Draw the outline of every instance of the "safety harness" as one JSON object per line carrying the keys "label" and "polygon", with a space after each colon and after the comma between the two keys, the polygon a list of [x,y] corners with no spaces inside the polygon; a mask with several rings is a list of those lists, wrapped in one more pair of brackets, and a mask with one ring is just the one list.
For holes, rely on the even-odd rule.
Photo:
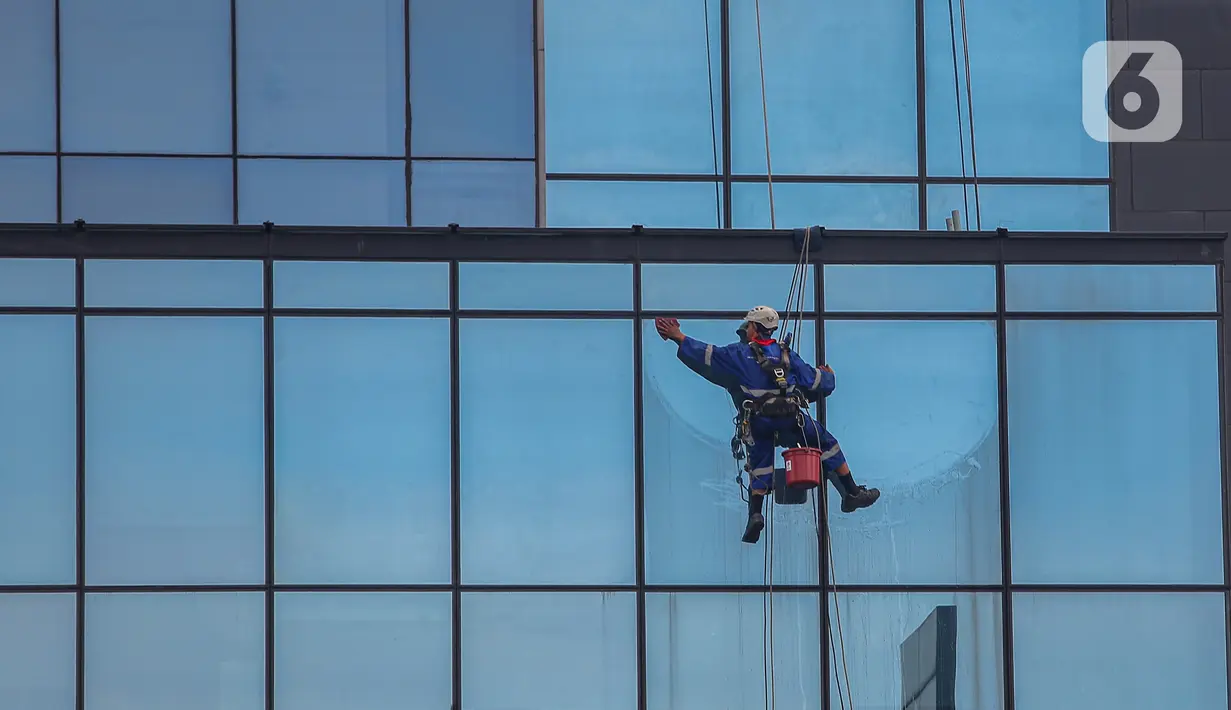
{"label": "safety harness", "polygon": [[799,414],[801,407],[806,406],[806,400],[796,389],[795,385],[788,384],[787,377],[790,367],[790,348],[785,344],[780,344],[782,354],[780,359],[772,359],[766,355],[762,346],[755,342],[749,344],[757,364],[761,369],[774,383],[778,390],[759,395],[750,401],[751,414],[773,418],[793,417]]}

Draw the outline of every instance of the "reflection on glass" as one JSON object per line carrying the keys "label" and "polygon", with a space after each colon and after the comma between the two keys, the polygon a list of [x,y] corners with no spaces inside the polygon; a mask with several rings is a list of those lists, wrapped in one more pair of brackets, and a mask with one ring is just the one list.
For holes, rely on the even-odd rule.
{"label": "reflection on glass", "polygon": [[976,321],[826,321],[826,359],[835,371],[837,387],[827,401],[827,424],[843,448],[858,483],[879,488],[883,495],[874,507],[851,514],[841,513],[839,496],[828,495],[836,581],[845,584],[990,584],[1000,582],[1001,572],[997,353],[995,323]]}
{"label": "reflection on glass", "polygon": [[[838,707],[838,697],[849,698],[855,708],[902,708],[913,698],[918,703],[907,708],[951,708],[996,710],[1004,705],[1002,599],[999,593],[840,593],[830,598],[829,623],[831,637],[825,644],[830,657],[830,683],[831,707]],[[1048,707],[1019,704],[1021,708]]]}
{"label": "reflection on glass", "polygon": [[[772,538],[772,582],[776,584],[813,584],[818,583],[817,517],[812,504],[766,506],[767,527],[757,545],[741,543],[748,512],[746,497],[736,479],[744,464],[732,459],[730,441],[734,433],[735,410],[730,394],[693,373],[676,358],[677,345],[660,340],[651,321],[643,322],[643,371],[646,579],[651,584],[764,584],[767,580],[766,550]],[[683,332],[705,342],[724,345],[737,341],[734,331],[740,321],[681,321]],[[799,351],[805,359],[815,363],[815,329],[807,322],[797,337]],[[779,467],[783,466],[780,449],[775,458]],[[743,472],[743,485],[748,485],[751,477]]]}
{"label": "reflection on glass", "polygon": [[27,306],[70,307],[75,305],[75,263],[73,259],[27,258],[2,258],[0,262],[0,306]]}
{"label": "reflection on glass", "polygon": [[[745,312],[758,305],[768,305],[778,310],[784,316],[795,266],[788,264],[679,264],[647,263],[642,266],[642,309],[657,311],[720,311]],[[803,306],[806,311],[815,309],[815,270],[809,269],[806,273],[807,282],[803,288]]]}
{"label": "reflection on glass", "polygon": [[536,216],[536,167],[533,161],[414,161],[412,166],[411,195],[412,226],[444,226],[455,223],[469,227],[534,227]]}
{"label": "reflection on glass", "polygon": [[721,197],[713,182],[660,182],[574,181],[550,180],[546,186],[547,227],[627,228],[636,223],[648,228],[718,228],[721,224],[720,203]]}
{"label": "reflection on glass", "polygon": [[434,309],[447,309],[449,305],[449,263],[442,262],[280,261],[274,262],[274,308]]}
{"label": "reflection on glass", "polygon": [[8,708],[27,710],[74,710],[76,692],[75,672],[76,602],[74,594],[41,594],[0,594],[0,697]]}
{"label": "reflection on glass", "polygon": [[462,694],[469,708],[520,708],[543,707],[547,697],[551,707],[575,710],[610,710],[614,708],[633,708],[637,706],[636,595],[630,592],[620,593],[589,592],[571,593],[541,592],[507,593],[463,593],[462,598]]}
{"label": "reflection on glass", "polygon": [[1056,710],[1105,710],[1163,708],[1170,710],[1206,710],[1227,705],[1226,624],[1225,602],[1223,593],[1117,593],[1061,593],[1015,594],[1013,598],[1014,654],[1014,682],[1017,707]]}
{"label": "reflection on glass", "polygon": [[55,156],[0,156],[0,211],[6,222],[21,223],[55,223],[57,219],[56,193],[57,189],[57,169]]}
{"label": "reflection on glass", "polygon": [[460,342],[462,579],[469,584],[632,584],[635,578],[633,323],[626,320],[465,319],[461,323]]}
{"label": "reflection on glass", "polygon": [[295,710],[336,710],[359,707],[368,710],[435,710],[449,706],[452,695],[451,668],[451,596],[447,593],[303,593],[294,592],[275,594],[275,684],[278,706]]}
{"label": "reflection on glass", "polygon": [[[967,185],[964,200],[961,185],[933,184],[928,187],[928,230],[946,230],[945,218],[958,211],[963,229],[991,231],[998,227],[1021,231],[1108,231],[1110,227],[1110,189],[1102,185],[979,185],[977,198],[972,185]],[[975,218],[981,214],[981,223]]]}
{"label": "reflection on glass", "polygon": [[551,263],[471,262],[460,264],[460,308],[467,309],[535,310],[631,310],[633,306],[632,264],[578,263]]}
{"label": "reflection on glass", "polygon": [[827,264],[824,268],[825,310],[832,312],[981,312],[994,313],[996,309],[996,271],[994,265],[917,265]]}
{"label": "reflection on glass", "polygon": [[449,349],[424,346],[449,341],[448,319],[352,318],[277,318],[275,328],[275,537],[278,582],[347,584],[448,583],[450,576],[450,396],[448,376],[424,377],[422,373],[448,373]]}
{"label": "reflection on glass", "polygon": [[[651,710],[760,710],[766,706],[766,676],[771,656],[773,668],[770,697],[785,708],[820,708],[821,677],[820,600],[817,594],[777,592],[773,594],[745,593],[646,594],[646,659],[647,707]],[[770,637],[768,620],[772,620],[772,654],[768,653]]]}
{"label": "reflection on glass", "polygon": [[76,359],[75,318],[71,315],[0,315],[0,388],[0,495],[0,584],[70,584],[76,582]]}
{"label": "reflection on glass", "polygon": [[1155,264],[1151,265],[1085,265],[1013,264],[1005,266],[1006,309],[1010,311],[1035,311],[1074,312],[1079,311],[1112,312],[1116,311],[1149,312],[1181,311],[1214,313],[1217,309],[1217,271],[1214,265]]}
{"label": "reflection on glass", "polygon": [[239,223],[244,224],[259,224],[267,220],[284,225],[331,226],[406,226],[406,177],[404,161],[366,160],[265,160],[241,159],[239,165]]}
{"label": "reflection on glass", "polygon": [[107,158],[95,157],[64,157],[61,162],[62,221],[71,222],[79,218],[95,223],[136,224],[157,224],[230,225],[233,221],[232,162],[228,159],[136,157]]}
{"label": "reflection on glass", "polygon": [[259,260],[224,260],[208,259],[178,260],[164,259],[154,260],[86,259],[85,264],[85,307],[150,307],[259,308],[263,306],[263,262]]}
{"label": "reflection on glass", "polygon": [[1009,321],[1007,345],[1013,580],[1022,583],[1223,583],[1223,570],[1217,331],[1214,321]]}
{"label": "reflection on glass", "polygon": [[732,226],[737,229],[769,229],[775,225],[779,229],[796,228],[803,225],[823,225],[831,229],[859,230],[866,229],[887,229],[916,230],[919,226],[919,207],[918,186],[914,184],[846,184],[822,183],[782,183],[775,181],[774,186],[774,213],[771,221],[768,184],[764,183],[735,183],[732,187]]}
{"label": "reflection on glass", "polygon": [[54,151],[56,140],[56,45],[55,41],[56,5],[42,0],[6,0],[4,22],[0,23],[0,86],[4,87],[4,111],[0,113],[0,151]]}

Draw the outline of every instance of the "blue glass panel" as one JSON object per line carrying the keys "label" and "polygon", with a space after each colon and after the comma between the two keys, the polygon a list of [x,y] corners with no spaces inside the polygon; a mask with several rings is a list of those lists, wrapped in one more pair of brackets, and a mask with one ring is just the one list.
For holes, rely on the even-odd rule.
{"label": "blue glass panel", "polygon": [[412,154],[424,157],[479,157],[534,158],[535,136],[534,33],[533,0],[453,0],[449,2],[410,0],[411,103],[414,108]]}
{"label": "blue glass panel", "polygon": [[760,710],[767,705],[765,682],[768,667],[768,624],[773,626],[773,701],[782,700],[785,707],[821,707],[821,679],[820,602],[818,594],[776,593],[772,595],[773,616],[769,616],[767,596],[757,593],[736,594],[718,593],[668,594],[651,593],[646,596],[646,661],[647,707],[651,710]]}
{"label": "blue glass panel", "polygon": [[263,304],[263,263],[258,260],[122,260],[90,259],[85,261],[85,306],[90,307],[144,307],[261,308]]}
{"label": "blue glass panel", "polygon": [[243,154],[362,155],[404,156],[406,123],[405,58],[403,0],[349,0],[343,13],[329,0],[240,0],[236,3],[238,127],[239,149]]}
{"label": "blue glass panel", "polygon": [[339,584],[448,583],[450,579],[450,513],[448,504],[424,505],[425,501],[448,501],[450,487],[449,322],[445,319],[355,318],[278,318],[275,330],[275,424],[276,428],[275,527],[277,579],[280,583]]}
{"label": "blue glass panel", "polygon": [[[539,320],[469,320],[460,324],[462,580],[474,584],[631,584],[634,580],[634,490],[633,333],[631,321]],[[563,491],[568,505],[544,505]],[[556,344],[567,357],[544,356]]]}
{"label": "blue glass panel", "polygon": [[4,699],[6,707],[24,710],[71,710],[75,709],[75,647],[76,611],[75,594],[0,594],[0,643],[0,698]]}
{"label": "blue glass panel", "polygon": [[[945,230],[945,220],[954,209],[959,211],[963,227],[970,230],[981,229],[987,231],[1003,226],[1011,230],[1058,231],[1108,231],[1110,227],[1110,192],[1108,187],[1097,185],[985,185],[980,184],[977,203],[973,186],[967,185],[967,198],[963,201],[961,185],[929,185],[928,190],[928,229]],[[981,214],[981,225],[976,219],[976,214]]]}
{"label": "blue glass panel", "polygon": [[735,183],[732,188],[732,222],[735,229],[769,229],[773,223],[780,230],[819,224],[832,229],[919,229],[919,201],[917,184],[868,184],[786,183],[774,182],[774,222],[771,223],[768,185],[764,183]]}
{"label": "blue glass panel", "polygon": [[56,223],[56,208],[57,175],[55,158],[42,156],[0,156],[0,221],[19,223]]}
{"label": "blue glass panel", "polygon": [[471,227],[534,227],[536,207],[536,168],[534,162],[452,161],[417,161],[413,163],[412,196],[413,226],[443,226],[453,223]]}
{"label": "blue glass panel", "polygon": [[[629,593],[471,593],[462,595],[462,693],[468,706],[476,708],[524,708],[550,706],[575,710],[605,710],[636,707],[637,699],[635,594]],[[545,674],[551,675],[551,683],[545,683]]]}
{"label": "blue glass panel", "polygon": [[[1100,177],[1108,176],[1108,146],[1088,137],[1081,125],[1082,55],[1093,42],[1107,39],[1108,26],[1105,0],[1044,0],[1028,5],[1012,3],[967,3],[966,14],[978,173],[987,176]],[[967,174],[973,174],[965,62],[961,23],[962,5],[948,0],[925,0],[928,174],[951,176],[961,174],[963,149]],[[954,79],[955,50],[960,100],[960,119]]]}
{"label": "blue glass panel", "polygon": [[651,228],[717,228],[721,225],[720,208],[721,198],[713,183],[560,181],[555,180],[547,182],[546,227],[574,227],[625,228],[636,223]]}
{"label": "blue glass panel", "polygon": [[0,316],[0,401],[0,494],[0,584],[70,584],[76,581],[76,361],[75,318],[70,315],[44,316]]}
{"label": "blue glass panel", "polygon": [[1005,266],[1006,308],[1011,311],[1048,311],[1057,312],[1098,311],[1165,312],[1169,311],[1214,312],[1218,309],[1217,278],[1216,266],[1210,265],[1020,265]]}
{"label": "blue glass panel", "polygon": [[[830,638],[825,645],[839,648],[836,661],[831,653],[830,684],[831,707],[838,707],[838,697],[848,698],[846,708],[962,708],[994,710],[1004,707],[1002,599],[999,593],[841,593],[830,599]],[[947,684],[953,694],[943,702],[937,696]],[[1018,708],[1044,708],[1048,705],[1022,705],[1019,700]],[[905,705],[914,696],[917,703]]]}
{"label": "blue glass panel", "polygon": [[280,308],[448,309],[449,305],[449,267],[448,263],[414,262],[330,262],[284,261],[274,263],[274,306]]}
{"label": "blue glass panel", "polygon": [[142,0],[60,0],[61,106],[63,150],[83,152],[231,153],[231,15],[229,3],[212,0],[162,0],[154,4]]}
{"label": "blue glass panel", "polygon": [[832,312],[996,312],[996,269],[989,265],[870,265],[829,264],[824,267],[825,309]]}
{"label": "blue glass panel", "polygon": [[265,706],[264,594],[258,592],[201,592],[193,593],[94,594],[86,596],[85,623],[85,705],[93,710],[128,710],[132,708],[175,708],[179,710],[262,710]]}
{"label": "blue glass panel", "polygon": [[16,258],[0,259],[0,306],[31,306],[70,307],[75,305],[75,262],[71,259]]}
{"label": "blue glass panel", "polygon": [[40,0],[6,0],[4,8],[4,22],[0,23],[0,86],[4,87],[3,97],[0,101],[0,150],[52,151],[56,149],[55,4]]}
{"label": "blue glass panel", "polygon": [[[731,106],[733,171],[738,174],[767,174],[761,86],[761,65],[758,49],[758,28],[762,37],[772,161],[774,174],[913,175],[918,171],[914,3],[910,0],[867,0],[857,3],[820,4],[809,0],[785,0],[760,4],[760,25],[754,2],[731,2]],[[700,133],[704,125],[697,123],[691,129]]]}
{"label": "blue glass panel", "polygon": [[232,162],[228,159],[165,158],[67,158],[62,159],[63,222],[71,222],[78,218],[97,223],[189,224],[229,224],[233,223]]}
{"label": "blue glass panel", "polygon": [[450,705],[452,695],[451,672],[451,596],[447,593],[279,593],[275,595],[275,683],[278,707],[300,710],[338,710],[342,708],[363,708],[367,710],[437,710]]}
{"label": "blue glass panel", "polygon": [[406,188],[405,163],[401,161],[271,160],[241,160],[239,180],[239,216],[242,224],[259,224],[267,220],[286,225],[337,226],[406,226]]}
{"label": "blue glass panel", "polygon": [[[757,305],[772,305],[784,317],[796,266],[790,264],[643,264],[641,277],[642,307],[647,310],[668,311],[746,311]],[[804,310],[813,310],[815,306],[815,270],[810,268],[806,273],[807,281],[803,288]]]}
{"label": "blue glass panel", "polygon": [[632,264],[556,263],[496,263],[460,263],[460,308],[467,309],[538,310],[631,310],[633,306]]}
{"label": "blue glass panel", "polygon": [[[818,580],[817,534],[812,504],[766,507],[767,527],[757,548],[739,542],[747,520],[747,505],[736,477],[743,465],[732,460],[730,445],[735,411],[730,394],[693,373],[677,359],[677,345],[660,340],[651,321],[643,322],[643,374],[645,510],[644,525],[647,582],[657,584],[762,584],[766,582],[765,544],[773,537],[772,580],[774,584],[816,584]],[[740,321],[687,320],[680,323],[685,334],[707,343],[725,345],[736,341],[734,330]],[[807,321],[796,339],[797,351],[809,362],[815,362],[816,327]],[[776,458],[778,468],[783,466],[780,451]],[[749,484],[748,474],[743,474],[743,485]]]}
{"label": "blue glass panel", "polygon": [[882,497],[875,507],[848,515],[840,511],[840,499],[831,487],[827,493],[836,579],[845,584],[995,584],[1001,580],[999,440],[996,326],[990,321],[826,321],[826,358],[836,375],[837,388],[827,401],[827,425],[840,443],[857,483],[881,489]]}
{"label": "blue glass panel", "polygon": [[250,584],[264,582],[264,465],[263,342],[261,318],[141,317],[99,317],[86,320],[86,493],[87,581],[91,584]]}
{"label": "blue glass panel", "polygon": [[1214,321],[1064,321],[1009,321],[1007,337],[1013,581],[1027,583],[1222,583],[1223,571],[1217,333]]}
{"label": "blue glass panel", "polygon": [[1082,593],[1014,594],[1014,655],[1016,707],[1058,710],[1081,710],[1123,708],[1166,708],[1170,710],[1203,710],[1227,705],[1226,618],[1224,594]]}
{"label": "blue glass panel", "polygon": [[721,2],[712,0],[681,3],[652,0],[543,0],[544,76],[547,171],[554,172],[667,173],[717,174],[721,172],[722,121],[721,98]]}

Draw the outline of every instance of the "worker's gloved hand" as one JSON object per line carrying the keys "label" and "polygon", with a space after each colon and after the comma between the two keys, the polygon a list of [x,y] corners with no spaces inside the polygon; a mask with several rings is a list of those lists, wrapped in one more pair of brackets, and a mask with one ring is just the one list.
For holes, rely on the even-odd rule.
{"label": "worker's gloved hand", "polygon": [[660,318],[655,319],[655,324],[657,332],[663,340],[673,340],[679,342],[684,338],[678,320],[673,318]]}
{"label": "worker's gloved hand", "polygon": [[823,370],[832,374],[834,373],[833,369],[828,365],[827,364],[823,364],[819,366]]}

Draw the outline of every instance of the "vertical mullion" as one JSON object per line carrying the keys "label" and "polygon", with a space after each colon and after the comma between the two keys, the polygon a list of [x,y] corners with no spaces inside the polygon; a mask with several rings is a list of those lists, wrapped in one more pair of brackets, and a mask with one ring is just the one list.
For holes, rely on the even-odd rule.
{"label": "vertical mullion", "polygon": [[462,668],[461,574],[460,477],[461,473],[460,394],[460,365],[459,262],[451,259],[449,288],[450,330],[450,438],[451,445],[450,506],[451,541],[452,651],[451,669],[452,675],[452,710],[462,710]]}
{"label": "vertical mullion", "polygon": [[1000,252],[996,266],[996,272],[998,391],[998,424],[1002,577],[1002,625],[1004,676],[1004,710],[1014,710],[1013,625],[1013,613],[1010,505],[1009,476],[1009,441],[1007,363],[1007,331],[1005,295],[1006,289],[1005,277],[1004,244],[1005,237],[997,236]]}
{"label": "vertical mullion", "polygon": [[413,183],[412,140],[413,112],[411,93],[411,0],[403,0],[403,29],[404,109],[404,158],[405,222],[408,227],[413,225],[412,188]]}
{"label": "vertical mullion", "polygon": [[237,0],[230,0],[230,55],[231,65],[230,80],[231,102],[231,151],[232,173],[232,220],[235,225],[239,225],[239,167],[238,156],[239,152],[238,141],[238,81],[237,58],[238,51],[237,18]]}
{"label": "vertical mullion", "polygon": [[62,82],[60,0],[54,0],[54,37],[55,111],[55,152],[56,174],[56,223],[63,223],[62,152],[62,113],[61,106]]}
{"label": "vertical mullion", "polygon": [[637,680],[638,684],[637,703],[638,710],[647,710],[647,647],[645,574],[644,489],[644,407],[642,382],[643,374],[643,337],[641,285],[641,263],[639,259],[633,262],[632,286],[633,290],[633,393],[635,428],[634,450],[635,468],[634,492],[635,498],[635,547],[637,598]]}
{"label": "vertical mullion", "polygon": [[264,390],[265,504],[265,680],[265,709],[272,710],[275,706],[275,647],[275,541],[274,537],[275,523],[275,427],[274,416],[275,412],[274,351],[273,283],[272,232],[267,232],[267,252],[263,264],[263,286]]}
{"label": "vertical mullion", "polygon": [[85,486],[86,439],[85,434],[85,360],[84,257],[78,256],[75,260],[75,354],[76,464],[75,474],[76,492],[76,557],[75,562],[76,582],[75,675],[75,710],[84,710],[85,706],[85,592],[86,577]]}
{"label": "vertical mullion", "polygon": [[917,144],[919,200],[919,230],[926,230],[928,226],[927,173],[927,133],[926,110],[927,105],[926,84],[926,9],[924,0],[915,0],[915,15],[916,25],[915,44],[916,82]]}
{"label": "vertical mullion", "polygon": [[[1223,538],[1223,575],[1225,616],[1224,625],[1224,633],[1226,637],[1226,668],[1228,677],[1231,677],[1231,605],[1231,587],[1226,586],[1231,584],[1231,511],[1228,507],[1231,484],[1228,473],[1227,455],[1228,447],[1226,432],[1228,426],[1226,389],[1227,383],[1225,349],[1227,344],[1225,332],[1226,310],[1224,306],[1225,290],[1225,263],[1220,260],[1215,269],[1217,280],[1216,288],[1217,304],[1217,346],[1220,455],[1221,469],[1221,491]],[[1231,709],[1231,683],[1227,683],[1227,706]]]}
{"label": "vertical mullion", "polygon": [[721,14],[721,53],[722,151],[723,167],[722,171],[723,221],[720,227],[724,229],[730,229],[732,224],[732,181],[731,158],[732,150],[731,127],[731,68],[730,35],[730,0],[720,0]]}
{"label": "vertical mullion", "polygon": [[[829,633],[829,601],[830,588],[833,582],[829,577],[829,565],[828,542],[829,538],[828,515],[825,492],[828,482],[822,471],[819,489],[813,492],[814,503],[818,510],[818,579],[821,585],[820,604],[821,619],[820,648],[821,664],[820,675],[822,710],[830,708],[830,660],[828,651]],[[817,316],[815,332],[817,365],[825,364],[825,329],[824,264],[815,263],[814,306]],[[822,397],[817,404],[818,421],[824,426],[827,420],[826,399]]]}

